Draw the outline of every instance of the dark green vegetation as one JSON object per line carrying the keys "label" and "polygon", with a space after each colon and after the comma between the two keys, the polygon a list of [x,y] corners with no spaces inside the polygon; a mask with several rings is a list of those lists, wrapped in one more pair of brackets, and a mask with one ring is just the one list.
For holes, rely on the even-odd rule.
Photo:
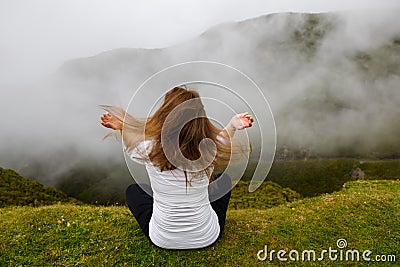
{"label": "dark green vegetation", "polygon": [[125,202],[125,190],[129,183],[133,182],[127,169],[125,164],[118,163],[110,164],[91,163],[89,164],[79,164],[67,170],[57,177],[56,178],[57,182],[55,186],[60,190],[77,199],[90,204],[95,204],[108,205]]}
{"label": "dark green vegetation", "polygon": [[232,191],[231,198],[229,205],[229,209],[237,209],[250,208],[263,209],[271,207],[301,199],[301,195],[289,188],[285,188],[273,182],[269,181],[263,183],[255,192],[249,193],[248,189],[250,183],[247,181],[239,181],[236,185]]}
{"label": "dark green vegetation", "polygon": [[[299,193],[304,197],[316,196],[325,193],[330,193],[341,189],[344,183],[358,178],[352,177],[352,173],[356,168],[360,168],[365,174],[365,179],[369,180],[384,179],[393,180],[400,179],[400,160],[392,160],[370,161],[363,162],[353,159],[319,159],[321,160],[293,161],[278,161],[273,163],[271,170],[267,177],[268,180],[278,184],[283,187],[289,188]],[[244,179],[249,179],[254,171],[256,164],[252,163],[244,175]]]}
{"label": "dark green vegetation", "polygon": [[371,161],[363,162],[360,166],[361,169],[365,172],[366,178],[367,179],[379,180],[382,179],[390,180],[400,179],[400,160],[389,160],[387,161]]}
{"label": "dark green vegetation", "polygon": [[17,205],[21,206],[26,205],[38,207],[37,206],[54,204],[59,202],[64,203],[72,202],[73,203],[77,203],[79,202],[67,196],[66,194],[51,187],[45,187],[36,181],[23,178],[16,172],[12,170],[0,168],[0,207],[3,207],[11,205]]}
{"label": "dark green vegetation", "polygon": [[284,162],[275,162],[272,167],[268,179],[285,187],[289,187],[302,195],[306,197],[315,196],[324,193],[330,193],[339,190],[345,182],[350,181],[352,170],[356,168],[359,164],[358,160],[346,159],[328,159],[326,160],[292,161]]}
{"label": "dark green vegetation", "polygon": [[[228,211],[225,231],[221,239],[212,247],[200,250],[188,251],[170,251],[156,248],[150,244],[143,235],[134,219],[126,207],[112,206],[108,207],[78,206],[69,204],[40,207],[10,207],[0,209],[0,266],[47,266],[51,265],[64,266],[240,266],[276,266],[280,264],[275,254],[272,262],[267,261],[262,262],[257,259],[257,252],[267,245],[269,250],[315,250],[318,257],[323,249],[336,248],[336,241],[340,238],[346,239],[348,244],[347,249],[372,250],[371,258],[382,254],[389,255],[396,254],[398,263],[398,248],[400,244],[400,181],[357,181],[346,183],[345,189],[335,193],[302,200],[268,209],[245,209]],[[289,261],[284,265],[295,266],[321,266],[322,262],[297,262]],[[347,266],[352,262],[336,261],[334,266]],[[395,266],[396,263],[385,262],[379,266]],[[333,264],[325,254],[324,264]],[[353,262],[357,267],[361,264],[369,266],[366,262]]]}
{"label": "dark green vegetation", "polygon": [[[357,179],[357,177],[352,177],[352,172],[359,167],[365,174],[365,179],[369,180],[384,179],[389,179],[393,180],[400,179],[400,160],[386,160],[361,162],[354,159],[320,159],[318,160],[308,160],[278,161],[274,162],[266,180],[260,188],[253,193],[248,193],[248,182],[255,167],[255,163],[251,163],[243,178],[233,190],[232,197],[232,208],[265,208],[292,201],[301,197],[309,197],[340,190],[345,182]],[[113,205],[125,203],[125,188],[132,180],[124,165],[118,165],[104,166],[100,165],[78,166],[70,169],[58,177],[57,189],[67,193],[67,195],[89,204]]]}

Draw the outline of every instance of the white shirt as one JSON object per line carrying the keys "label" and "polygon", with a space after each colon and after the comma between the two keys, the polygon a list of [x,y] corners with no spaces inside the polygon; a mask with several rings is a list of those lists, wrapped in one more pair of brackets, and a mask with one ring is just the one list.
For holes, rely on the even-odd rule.
{"label": "white shirt", "polygon": [[152,242],[159,247],[170,249],[188,249],[201,248],[209,245],[215,242],[219,236],[220,230],[218,218],[209,201],[208,192],[209,179],[206,174],[194,176],[187,172],[188,180],[192,182],[186,186],[186,179],[183,171],[178,169],[167,171],[162,171],[151,163],[149,159],[144,156],[151,152],[151,141],[145,141],[138,144],[138,146],[128,152],[128,154],[132,160],[144,164],[148,173],[153,193],[154,204],[152,216],[149,225],[149,235]]}

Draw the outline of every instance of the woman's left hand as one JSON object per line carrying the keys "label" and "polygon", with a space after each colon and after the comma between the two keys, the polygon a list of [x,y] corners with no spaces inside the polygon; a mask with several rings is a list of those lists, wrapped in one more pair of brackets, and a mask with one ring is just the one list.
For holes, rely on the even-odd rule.
{"label": "woman's left hand", "polygon": [[253,120],[254,122],[253,117],[246,112],[245,113],[237,114],[231,118],[230,124],[236,129],[239,130],[241,130],[252,126]]}

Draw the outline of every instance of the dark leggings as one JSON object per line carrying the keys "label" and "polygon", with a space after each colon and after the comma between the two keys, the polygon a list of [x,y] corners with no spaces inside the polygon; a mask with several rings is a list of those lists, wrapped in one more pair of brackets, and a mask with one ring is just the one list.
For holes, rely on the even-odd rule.
{"label": "dark leggings", "polygon": [[[153,207],[153,197],[145,192],[146,191],[151,192],[150,186],[146,184],[130,184],[126,190],[126,200],[130,210],[136,219],[145,236],[151,241],[149,235],[149,223],[152,215]],[[210,185],[208,190],[209,192],[209,197],[211,205],[217,216],[220,228],[220,237],[224,229],[226,214],[231,194],[231,189],[232,185],[231,178],[226,174],[219,174],[215,176],[215,182]],[[227,192],[221,198],[220,196],[223,192]],[[146,187],[144,190],[140,187]]]}

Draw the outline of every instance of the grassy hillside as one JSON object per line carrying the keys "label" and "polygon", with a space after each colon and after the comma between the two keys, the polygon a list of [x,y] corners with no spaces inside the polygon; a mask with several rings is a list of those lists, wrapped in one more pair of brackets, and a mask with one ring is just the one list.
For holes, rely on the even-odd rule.
{"label": "grassy hillside", "polygon": [[[310,197],[319,195],[325,193],[331,193],[335,191],[340,190],[344,183],[358,178],[352,176],[352,172],[358,168],[365,173],[365,179],[370,180],[395,180],[400,179],[400,160],[381,160],[361,162],[359,160],[350,158],[334,158],[330,159],[306,160],[276,161],[272,164],[270,172],[266,179],[276,183],[283,187],[292,189],[300,194],[304,197]],[[247,170],[244,175],[244,180],[248,180],[251,178],[256,166],[256,162],[251,162]]]}
{"label": "grassy hillside", "polygon": [[393,180],[400,179],[400,160],[390,160],[386,161],[371,161],[363,162],[360,166],[361,169],[365,172],[366,178],[371,180],[374,179],[376,180],[387,179]]}
{"label": "grassy hillside", "polygon": [[[152,247],[142,234],[137,224],[127,208],[114,206],[109,207],[79,206],[70,204],[39,207],[9,207],[0,209],[0,266],[41,266],[45,265],[71,266],[75,265],[120,266],[275,266],[281,263],[276,257],[272,262],[267,260],[262,262],[257,259],[257,252],[267,245],[269,250],[306,250],[315,250],[318,255],[324,249],[337,249],[336,243],[339,238],[346,238],[348,245],[345,249],[372,250],[371,258],[378,254],[396,254],[400,257],[398,249],[400,244],[400,181],[360,181],[347,183],[342,191],[301,200],[268,209],[252,209],[230,210],[227,216],[226,232],[215,246],[201,250],[187,251],[169,251]],[[320,266],[321,262],[289,262],[289,266]],[[348,266],[348,261],[336,261],[335,266]],[[326,255],[324,263],[331,264]],[[391,265],[387,262],[383,266]]]}
{"label": "grassy hillside", "polygon": [[[340,190],[344,183],[351,180],[351,174],[354,169],[360,166],[359,160],[354,159],[327,159],[311,160],[275,161],[272,165],[271,169],[267,177],[267,179],[283,187],[292,189],[305,197],[311,197],[326,193],[331,193],[335,191]],[[256,162],[251,162],[244,175],[244,180],[248,180],[251,178],[256,166]],[[375,165],[371,165],[371,170],[375,170]]]}
{"label": "grassy hillside", "polygon": [[58,202],[66,203],[71,202],[77,203],[79,202],[69,197],[64,193],[51,187],[46,187],[38,182],[21,177],[18,173],[12,170],[0,168],[0,207],[4,207],[10,205],[25,205],[36,206],[54,204]]}

